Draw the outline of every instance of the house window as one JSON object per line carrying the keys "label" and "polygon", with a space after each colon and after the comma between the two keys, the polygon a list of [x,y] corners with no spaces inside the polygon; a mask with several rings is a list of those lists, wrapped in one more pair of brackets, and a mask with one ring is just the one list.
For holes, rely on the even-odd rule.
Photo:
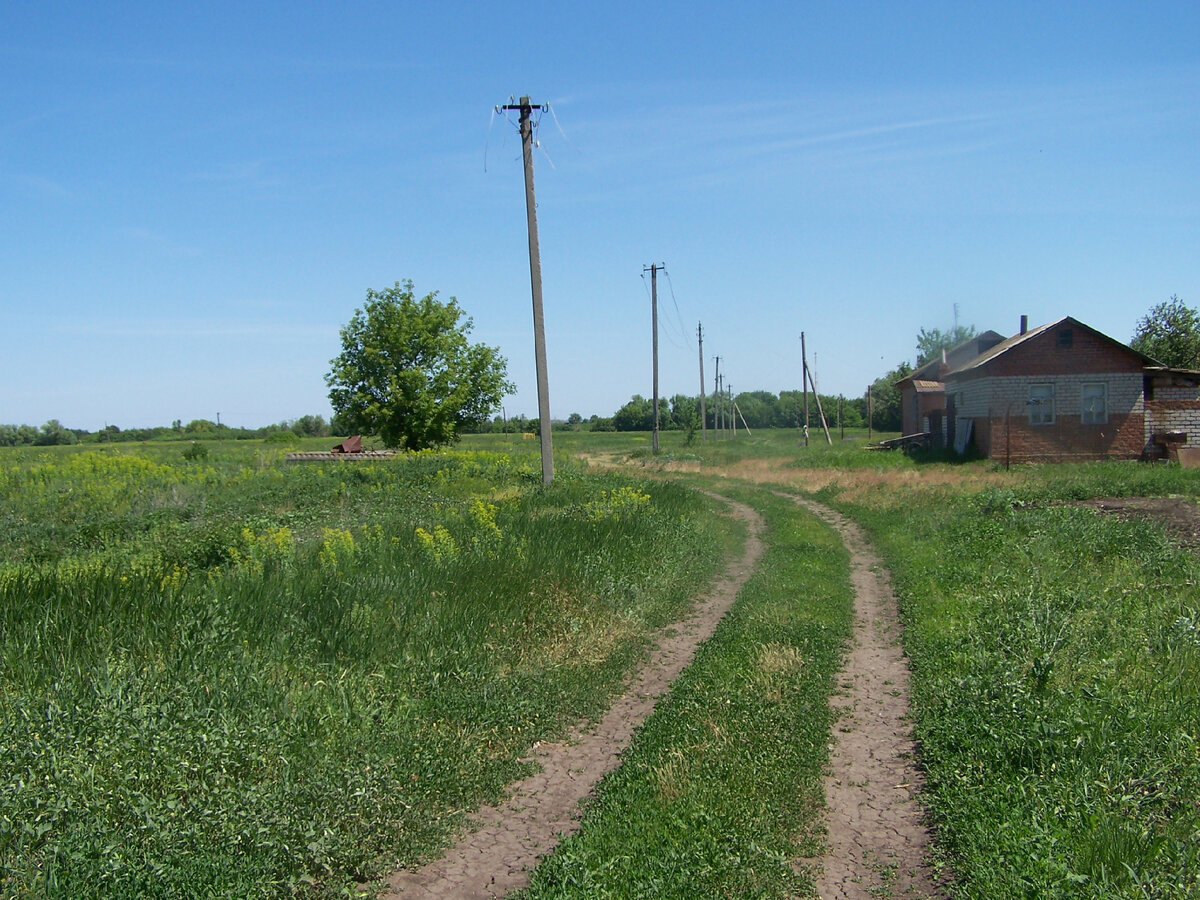
{"label": "house window", "polygon": [[1057,343],[1059,348],[1069,348],[1073,346],[1073,329],[1061,329],[1057,335]]}
{"label": "house window", "polygon": [[1029,404],[1029,425],[1052,425],[1055,421],[1054,396],[1054,386],[1050,384],[1030,384],[1028,404]]}
{"label": "house window", "polygon": [[1107,403],[1107,383],[1083,383],[1081,387],[1081,424],[1099,425],[1106,424],[1108,420]]}

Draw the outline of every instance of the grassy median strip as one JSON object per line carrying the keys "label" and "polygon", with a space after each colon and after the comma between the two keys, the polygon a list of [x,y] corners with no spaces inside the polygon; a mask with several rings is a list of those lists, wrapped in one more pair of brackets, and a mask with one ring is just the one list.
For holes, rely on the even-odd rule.
{"label": "grassy median strip", "polygon": [[813,891],[805,861],[821,855],[822,770],[827,760],[831,715],[827,700],[850,628],[852,604],[847,554],[837,535],[795,504],[771,494],[722,484],[720,490],[752,505],[766,516],[768,549],[760,569],[743,590],[734,608],[637,735],[620,768],[603,781],[578,833],[564,842],[536,871],[524,898],[578,897],[791,897]]}

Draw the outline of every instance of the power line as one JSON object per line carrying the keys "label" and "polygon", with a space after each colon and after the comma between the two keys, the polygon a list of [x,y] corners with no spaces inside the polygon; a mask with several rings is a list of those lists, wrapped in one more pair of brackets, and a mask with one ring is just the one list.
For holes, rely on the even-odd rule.
{"label": "power line", "polygon": [[663,270],[667,278],[668,285],[671,295],[680,337],[685,343],[687,340],[687,331],[676,299],[672,281],[669,270]]}

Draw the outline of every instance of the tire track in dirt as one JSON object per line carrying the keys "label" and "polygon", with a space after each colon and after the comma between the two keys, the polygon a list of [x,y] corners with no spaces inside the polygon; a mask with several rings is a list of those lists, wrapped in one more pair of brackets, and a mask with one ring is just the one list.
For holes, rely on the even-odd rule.
{"label": "tire track in dirt", "polygon": [[856,524],[832,509],[814,502],[785,494],[838,530],[852,557],[851,578],[855,594],[855,619],[851,650],[838,677],[838,688],[830,702],[838,716],[832,739],[830,768],[826,780],[828,849],[817,889],[822,900],[865,900],[882,897],[948,897],[930,862],[931,839],[919,798],[925,782],[915,759],[916,747],[909,719],[909,670],[900,645],[901,625],[888,573]]}
{"label": "tire track in dirt", "polygon": [[712,635],[763,555],[762,518],[754,509],[715,494],[708,495],[729,505],[733,516],[747,525],[747,540],[741,556],[729,563],[720,579],[697,602],[689,617],[660,631],[647,661],[634,675],[626,691],[596,725],[576,727],[563,742],[537,744],[531,757],[541,770],[509,786],[509,798],[498,807],[484,807],[473,816],[475,828],[439,858],[418,869],[395,872],[383,897],[389,900],[420,898],[467,900],[497,897],[528,885],[529,873],[539,859],[554,849],[561,837],[578,830],[581,803],[603,775],[615,769],[634,732],[694,657],[700,644]]}

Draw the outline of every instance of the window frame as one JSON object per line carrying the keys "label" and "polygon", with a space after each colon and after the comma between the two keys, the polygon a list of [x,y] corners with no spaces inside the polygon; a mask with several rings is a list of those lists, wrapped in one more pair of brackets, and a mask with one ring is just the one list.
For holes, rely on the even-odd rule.
{"label": "window frame", "polygon": [[[1050,426],[1056,424],[1055,394],[1055,385],[1051,383],[1038,383],[1028,385],[1028,423],[1031,427]],[[1045,391],[1045,396],[1035,396],[1035,392]]]}
{"label": "window frame", "polygon": [[[1109,415],[1108,392],[1108,382],[1082,382],[1080,396],[1080,420],[1082,425],[1103,425],[1108,424]],[[1089,388],[1099,388],[1101,392],[1099,396],[1102,404],[1102,410],[1099,415],[1087,409],[1087,392]]]}

